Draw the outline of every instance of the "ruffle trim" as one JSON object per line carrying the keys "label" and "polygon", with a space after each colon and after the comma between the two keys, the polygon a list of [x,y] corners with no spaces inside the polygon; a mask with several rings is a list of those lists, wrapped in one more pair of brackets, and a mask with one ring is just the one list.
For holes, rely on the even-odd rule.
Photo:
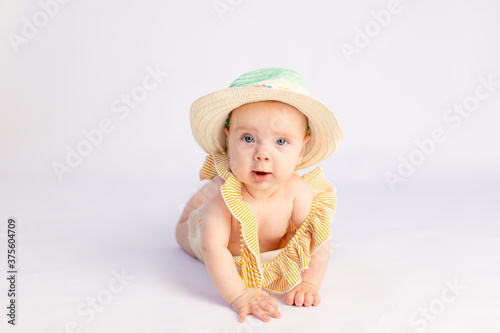
{"label": "ruffle trim", "polygon": [[225,183],[221,187],[221,193],[229,210],[240,223],[240,241],[241,257],[235,260],[236,265],[240,268],[240,274],[246,286],[259,289],[264,288],[277,292],[286,292],[290,290],[302,281],[301,272],[309,268],[311,257],[319,248],[323,244],[331,238],[330,222],[334,216],[336,207],[336,194],[334,188],[323,175],[322,169],[318,167],[302,177],[313,191],[314,197],[310,213],[278,256],[268,263],[261,266],[257,229],[257,223],[255,215],[249,204],[242,200],[241,191],[241,184],[229,170],[229,163],[227,155],[217,154],[212,154],[207,157],[204,165],[200,172],[200,179],[211,179],[218,175],[225,179]]}

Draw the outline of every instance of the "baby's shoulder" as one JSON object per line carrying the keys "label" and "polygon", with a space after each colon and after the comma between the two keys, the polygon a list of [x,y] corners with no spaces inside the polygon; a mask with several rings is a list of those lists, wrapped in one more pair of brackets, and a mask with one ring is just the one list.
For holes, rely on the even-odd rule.
{"label": "baby's shoulder", "polygon": [[221,177],[218,175],[216,175],[212,180],[211,178],[210,183],[213,184],[220,186],[222,186],[225,182],[225,180]]}
{"label": "baby's shoulder", "polygon": [[295,223],[295,227],[298,228],[308,215],[311,209],[314,198],[313,191],[305,180],[299,176],[294,174],[290,182],[294,200],[293,201],[292,221]]}
{"label": "baby's shoulder", "polygon": [[292,193],[296,195],[300,195],[313,196],[313,193],[311,188],[309,185],[303,178],[296,174],[293,174],[290,178],[288,183],[289,189]]}
{"label": "baby's shoulder", "polygon": [[226,205],[221,193],[220,188],[224,181],[220,176],[215,176],[203,189],[204,193],[204,197],[202,211],[202,221],[211,218],[217,218],[230,219],[230,213]]}
{"label": "baby's shoulder", "polygon": [[209,182],[204,188],[204,201],[205,205],[214,205],[222,207],[225,207],[224,201],[220,189],[224,183],[224,179],[219,176],[217,176],[212,179]]}

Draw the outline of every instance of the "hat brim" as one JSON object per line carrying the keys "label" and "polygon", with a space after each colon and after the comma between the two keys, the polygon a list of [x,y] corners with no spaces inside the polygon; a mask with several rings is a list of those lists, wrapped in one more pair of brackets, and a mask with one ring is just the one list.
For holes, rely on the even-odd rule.
{"label": "hat brim", "polygon": [[334,113],[323,103],[309,96],[289,90],[281,89],[246,87],[234,87],[217,91],[202,97],[195,101],[191,106],[190,115],[191,128],[195,139],[206,153],[226,153],[226,138],[223,128],[229,113],[239,106],[249,103],[271,100],[278,101],[291,105],[307,116],[311,130],[311,138],[306,146],[302,160],[296,169],[302,169],[318,163],[329,157],[345,136]]}

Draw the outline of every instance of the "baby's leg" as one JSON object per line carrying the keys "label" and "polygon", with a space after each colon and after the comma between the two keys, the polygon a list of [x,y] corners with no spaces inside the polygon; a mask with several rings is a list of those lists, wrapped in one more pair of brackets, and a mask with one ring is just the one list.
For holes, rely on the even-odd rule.
{"label": "baby's leg", "polygon": [[191,213],[202,205],[204,201],[206,188],[209,184],[207,184],[204,186],[193,195],[186,205],[176,227],[176,238],[178,243],[184,251],[191,255],[191,256],[196,257],[192,250],[188,240],[188,233],[189,227],[187,222]]}

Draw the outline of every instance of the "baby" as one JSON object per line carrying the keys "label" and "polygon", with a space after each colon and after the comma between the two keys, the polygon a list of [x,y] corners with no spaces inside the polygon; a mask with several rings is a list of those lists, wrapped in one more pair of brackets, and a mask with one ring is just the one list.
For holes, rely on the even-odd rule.
{"label": "baby", "polygon": [[301,177],[297,170],[316,164],[329,156],[343,138],[343,132],[333,112],[322,103],[311,97],[298,73],[288,69],[273,68],[257,70],[243,75],[234,81],[229,88],[212,93],[195,101],[191,108],[191,124],[194,137],[200,146],[209,154],[199,176],[210,181],[191,198],[183,212],[176,229],[176,237],[182,249],[195,258],[204,261],[211,279],[221,295],[239,315],[239,321],[244,322],[246,315],[252,314],[268,323],[269,316],[280,318],[277,303],[263,288],[276,292],[286,292],[286,304],[300,306],[317,306],[320,302],[319,292],[328,264],[330,244],[330,223],[335,211],[336,200],[334,187],[324,178],[320,167]]}

